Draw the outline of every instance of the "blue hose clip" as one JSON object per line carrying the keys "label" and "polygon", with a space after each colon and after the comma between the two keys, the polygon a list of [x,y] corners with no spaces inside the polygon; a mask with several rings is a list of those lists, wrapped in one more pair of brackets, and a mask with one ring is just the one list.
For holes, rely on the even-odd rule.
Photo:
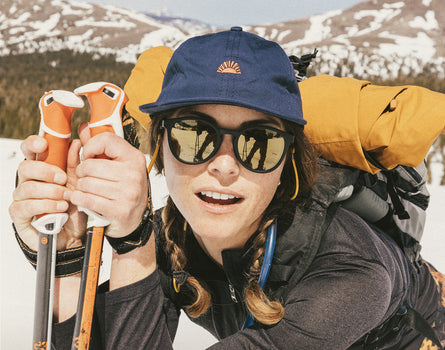
{"label": "blue hose clip", "polygon": [[[266,246],[263,261],[258,280],[258,283],[262,290],[264,289],[266,282],[268,278],[273,259],[276,242],[277,228],[277,223],[275,219],[272,224],[269,226],[267,236]],[[253,324],[253,317],[249,312],[242,327],[242,331],[243,330],[249,327]]]}

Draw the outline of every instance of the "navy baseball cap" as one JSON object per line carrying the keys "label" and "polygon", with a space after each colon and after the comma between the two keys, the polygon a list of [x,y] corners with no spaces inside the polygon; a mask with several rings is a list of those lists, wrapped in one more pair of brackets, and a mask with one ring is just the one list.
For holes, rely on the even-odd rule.
{"label": "navy baseball cap", "polygon": [[284,51],[277,43],[262,38],[254,34],[243,31],[241,27],[233,27],[231,30],[199,36],[189,39],[179,46],[172,56],[165,73],[162,90],[156,102],[140,106],[140,111],[151,114],[181,107],[202,104],[224,104],[245,107],[269,114],[301,125],[307,124],[303,118],[300,92],[293,68],[289,59]]}

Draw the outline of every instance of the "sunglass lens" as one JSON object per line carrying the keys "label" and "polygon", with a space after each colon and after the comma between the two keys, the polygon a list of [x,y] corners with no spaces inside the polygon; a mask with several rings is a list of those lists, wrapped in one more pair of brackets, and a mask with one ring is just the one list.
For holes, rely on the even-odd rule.
{"label": "sunglass lens", "polygon": [[215,130],[211,125],[201,121],[192,119],[182,119],[175,122],[171,128],[170,147],[175,156],[184,162],[192,164],[196,164],[206,161],[212,154],[215,148],[217,140],[217,136]]}
{"label": "sunglass lens", "polygon": [[274,168],[281,160],[284,154],[285,148],[285,142],[284,137],[275,130],[262,128],[258,128],[256,129],[247,129],[239,137],[237,146],[240,159],[246,167],[254,171],[262,172],[266,172]]}

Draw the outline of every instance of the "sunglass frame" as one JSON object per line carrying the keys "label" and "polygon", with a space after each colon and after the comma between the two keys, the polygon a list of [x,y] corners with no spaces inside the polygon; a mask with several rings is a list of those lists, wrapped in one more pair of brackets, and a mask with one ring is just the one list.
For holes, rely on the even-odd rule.
{"label": "sunglass frame", "polygon": [[[234,153],[237,159],[242,166],[250,171],[257,173],[266,173],[274,171],[282,162],[290,146],[294,141],[294,135],[271,126],[250,126],[237,129],[232,129],[220,128],[214,123],[204,118],[193,116],[183,116],[178,118],[163,119],[161,123],[161,129],[167,130],[167,137],[170,150],[175,158],[182,163],[189,165],[196,165],[204,163],[210,160],[217,153],[221,146],[223,139],[223,135],[229,134],[233,136],[232,142]],[[249,166],[241,157],[238,150],[238,143],[240,136],[244,136],[243,133],[250,130],[258,130],[256,129],[270,130],[275,132],[284,139],[284,145],[281,157],[273,167],[265,170],[254,169]],[[216,143],[212,152],[210,152],[208,156],[199,161],[190,162],[180,158],[178,154],[175,152],[172,139],[172,129],[177,122],[190,121],[194,121],[201,122],[210,127],[216,133]]]}

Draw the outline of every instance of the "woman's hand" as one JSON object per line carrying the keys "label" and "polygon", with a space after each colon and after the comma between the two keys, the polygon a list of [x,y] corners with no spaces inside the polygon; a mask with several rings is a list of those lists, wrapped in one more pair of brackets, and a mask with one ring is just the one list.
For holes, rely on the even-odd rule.
{"label": "woman's hand", "polygon": [[38,233],[31,223],[35,215],[49,213],[59,213],[68,212],[69,218],[62,230],[58,235],[57,250],[72,248],[82,245],[82,240],[85,232],[86,222],[86,215],[78,212],[76,207],[69,203],[67,193],[76,188],[77,180],[75,170],[79,163],[79,153],[81,145],[79,140],[72,141],[69,150],[67,161],[67,171],[65,172],[58,167],[35,160],[37,155],[46,153],[48,144],[44,138],[34,135],[29,137],[22,143],[21,147],[26,159],[20,163],[18,170],[19,183],[13,194],[13,201],[9,209],[9,213],[22,240],[33,250],[38,250]]}
{"label": "woman's hand", "polygon": [[144,154],[116,135],[111,133],[103,133],[91,138],[88,128],[84,127],[79,130],[80,138],[84,146],[82,156],[82,160],[76,169],[77,183],[73,192],[67,192],[66,196],[73,204],[93,211],[107,218],[110,222],[106,234],[112,237],[122,237],[128,235],[138,227],[147,204],[148,182],[146,168],[146,160]]}

